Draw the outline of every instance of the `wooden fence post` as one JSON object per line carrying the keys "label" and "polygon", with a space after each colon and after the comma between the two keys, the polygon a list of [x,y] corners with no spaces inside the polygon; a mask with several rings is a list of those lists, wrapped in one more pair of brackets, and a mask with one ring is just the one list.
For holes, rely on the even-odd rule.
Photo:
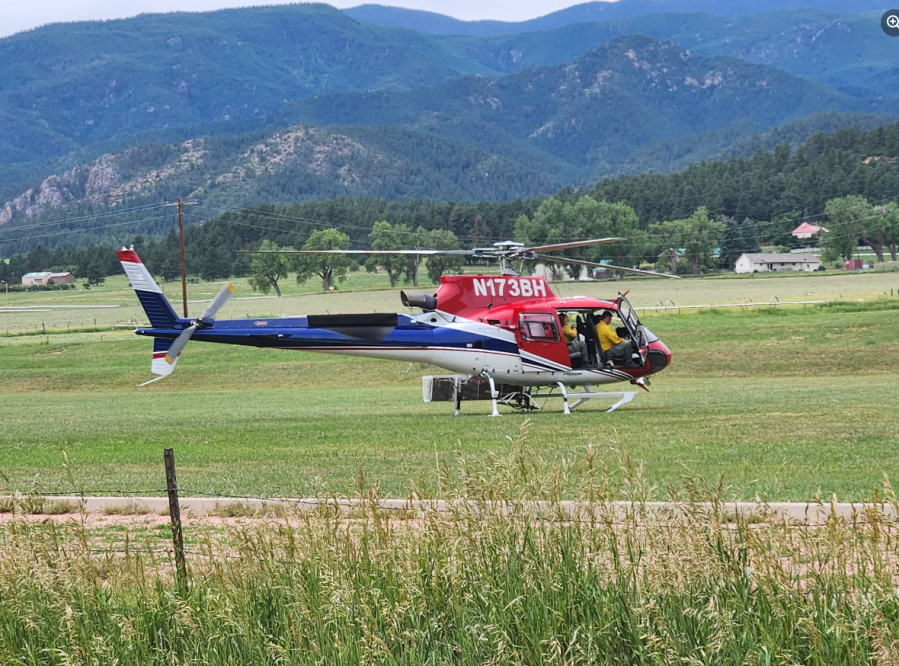
{"label": "wooden fence post", "polygon": [[167,447],[164,451],[164,459],[169,506],[176,568],[176,577],[179,588],[187,592],[187,572],[183,541],[182,525],[181,521],[178,488],[176,478],[173,449]]}

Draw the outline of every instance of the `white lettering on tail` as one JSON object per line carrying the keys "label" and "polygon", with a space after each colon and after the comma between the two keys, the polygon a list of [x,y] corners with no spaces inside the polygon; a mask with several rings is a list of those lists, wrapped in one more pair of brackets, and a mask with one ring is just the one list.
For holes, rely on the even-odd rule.
{"label": "white lettering on tail", "polygon": [[504,297],[507,284],[510,297],[515,298],[546,297],[546,284],[541,280],[522,278],[503,279],[499,278],[491,279],[473,279],[474,296]]}

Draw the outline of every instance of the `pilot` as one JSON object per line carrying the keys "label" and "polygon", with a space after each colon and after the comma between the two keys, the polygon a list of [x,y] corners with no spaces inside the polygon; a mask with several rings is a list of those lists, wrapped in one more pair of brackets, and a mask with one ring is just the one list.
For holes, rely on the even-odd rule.
{"label": "pilot", "polygon": [[572,356],[576,353],[580,353],[582,358],[586,358],[587,350],[585,341],[578,334],[576,326],[569,322],[568,314],[564,313],[560,313],[559,317],[563,334],[564,334],[570,356]]}
{"label": "pilot", "polygon": [[617,335],[610,325],[613,316],[611,311],[606,310],[602,314],[599,322],[596,326],[596,333],[602,350],[609,361],[622,364],[632,361],[639,364],[639,355],[633,341],[624,339]]}

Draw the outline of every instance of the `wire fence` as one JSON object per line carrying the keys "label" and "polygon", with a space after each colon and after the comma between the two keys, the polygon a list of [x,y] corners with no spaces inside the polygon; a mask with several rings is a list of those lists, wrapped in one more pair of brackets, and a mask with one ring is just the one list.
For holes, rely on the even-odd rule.
{"label": "wire fence", "polygon": [[[105,547],[97,547],[87,535],[84,520],[80,522],[80,537],[71,542],[54,538],[54,552],[73,559],[84,554],[105,561],[144,558],[158,566],[170,564],[179,590],[187,591],[189,579],[188,556],[193,566],[219,566],[223,562],[246,562],[269,565],[296,566],[308,564],[309,559],[302,556],[286,557],[298,553],[293,546],[282,553],[277,547],[257,549],[252,540],[219,538],[215,542],[208,531],[195,533],[185,546],[180,501],[200,498],[236,502],[274,503],[280,506],[306,507],[343,511],[361,509],[360,517],[370,518],[378,514],[450,514],[450,519],[462,516],[527,520],[539,524],[574,524],[607,529],[630,528],[654,515],[656,509],[674,521],[702,515],[714,519],[719,530],[733,533],[750,527],[755,516],[764,516],[789,529],[823,528],[834,517],[857,523],[877,523],[887,529],[899,529],[899,503],[881,501],[866,505],[850,505],[848,513],[837,504],[811,503],[804,505],[804,519],[787,519],[787,512],[779,516],[776,506],[770,504],[724,502],[717,499],[702,502],[690,501],[681,504],[632,500],[595,502],[527,499],[499,500],[461,496],[448,499],[385,499],[360,493],[356,498],[325,497],[317,498],[295,498],[218,492],[177,486],[173,449],[165,449],[164,456],[166,487],[145,487],[138,489],[99,487],[41,491],[37,489],[0,499],[7,502],[19,500],[24,513],[29,505],[40,507],[44,498],[80,499],[79,513],[85,514],[88,500],[121,499],[127,503],[167,498],[171,528],[171,544],[160,532],[148,533],[130,543],[128,534],[115,538]],[[877,511],[877,516],[872,519],[869,510]],[[288,520],[286,524],[292,530],[296,527]]]}

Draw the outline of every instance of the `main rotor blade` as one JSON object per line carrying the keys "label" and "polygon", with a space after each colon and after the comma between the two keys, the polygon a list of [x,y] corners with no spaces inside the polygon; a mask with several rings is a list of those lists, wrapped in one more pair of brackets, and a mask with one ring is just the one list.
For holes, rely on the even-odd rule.
{"label": "main rotor blade", "polygon": [[195,332],[200,327],[196,324],[192,324],[187,328],[183,330],[181,334],[177,337],[172,345],[167,352],[165,359],[170,365],[174,365],[187,343]]}
{"label": "main rotor blade", "polygon": [[575,264],[605,269],[610,269],[647,275],[675,279],[679,279],[679,276],[653,271],[623,267],[609,264],[603,264],[581,260],[562,257],[556,257],[548,255],[536,254],[537,258],[558,263],[566,263]]}
{"label": "main rotor blade", "polygon": [[241,254],[327,254],[360,255],[446,255],[467,256],[476,254],[471,250],[437,250],[423,249],[401,250],[375,250],[272,250],[240,251]]}
{"label": "main rotor blade", "polygon": [[613,237],[605,238],[569,242],[524,248],[520,249],[520,253],[533,253],[558,251],[582,247],[591,246],[619,241],[626,240],[623,238]]}
{"label": "main rotor blade", "polygon": [[216,312],[230,299],[233,294],[235,289],[233,285],[228,282],[220,291],[199,318],[202,321],[206,320],[215,316]]}

